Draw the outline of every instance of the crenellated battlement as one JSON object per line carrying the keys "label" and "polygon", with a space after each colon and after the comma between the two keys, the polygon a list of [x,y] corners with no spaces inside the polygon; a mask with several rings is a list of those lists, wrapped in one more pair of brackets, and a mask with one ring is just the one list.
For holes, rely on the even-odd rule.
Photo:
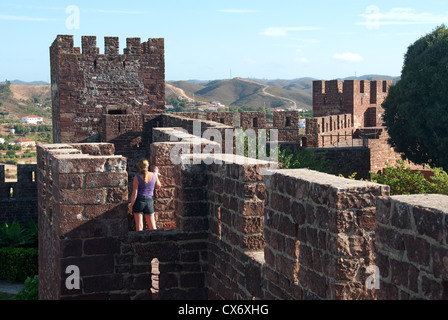
{"label": "crenellated battlement", "polygon": [[4,165],[0,165],[0,199],[25,198],[36,196],[36,176],[37,164],[28,164],[24,165],[17,165],[17,182],[6,182],[5,167]]}
{"label": "crenellated battlement", "polygon": [[[81,48],[74,46],[74,37],[71,35],[58,35],[52,45],[52,48],[56,48],[66,53],[88,55],[101,55],[100,50],[97,46],[97,36],[81,36]],[[156,54],[164,51],[164,38],[149,38],[147,42],[142,42],[140,37],[131,37],[126,39],[126,47],[123,51],[123,55],[137,55]],[[118,37],[104,37],[104,55],[119,55],[120,42]]]}
{"label": "crenellated battlement", "polygon": [[[9,182],[12,184],[20,183],[21,184],[34,183],[36,182],[35,173],[36,175],[37,165],[35,164],[20,164],[18,165],[17,166],[17,182]],[[6,183],[5,166],[4,164],[0,165],[0,186],[4,183]]]}
{"label": "crenellated battlement", "polygon": [[0,223],[17,221],[19,224],[23,225],[32,220],[37,221],[38,214],[37,213],[37,180],[36,176],[37,166],[36,164],[17,165],[17,182],[6,182],[5,176],[5,166],[0,164]]}
{"label": "crenellated battlement", "polygon": [[323,81],[325,80],[315,80],[317,81],[313,81],[313,92],[321,94],[327,94],[342,93],[343,91],[343,82],[339,80]]}

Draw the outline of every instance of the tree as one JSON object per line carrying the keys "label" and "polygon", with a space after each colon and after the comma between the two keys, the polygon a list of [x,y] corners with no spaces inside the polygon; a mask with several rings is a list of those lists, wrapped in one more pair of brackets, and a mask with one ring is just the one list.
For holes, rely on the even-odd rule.
{"label": "tree", "polygon": [[446,26],[442,25],[429,34],[421,38],[409,47],[405,56],[401,79],[397,84],[391,87],[387,98],[383,104],[385,110],[384,117],[384,122],[390,136],[389,143],[399,152],[404,154],[407,159],[418,164],[427,164],[432,167],[441,167],[445,170],[448,170],[448,116],[448,54],[448,30]]}

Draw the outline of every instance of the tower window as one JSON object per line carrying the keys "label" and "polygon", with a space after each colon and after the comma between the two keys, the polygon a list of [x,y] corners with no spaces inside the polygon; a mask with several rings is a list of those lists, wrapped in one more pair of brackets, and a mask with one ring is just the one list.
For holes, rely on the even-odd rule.
{"label": "tower window", "polygon": [[254,128],[258,128],[258,118],[253,118],[253,126]]}

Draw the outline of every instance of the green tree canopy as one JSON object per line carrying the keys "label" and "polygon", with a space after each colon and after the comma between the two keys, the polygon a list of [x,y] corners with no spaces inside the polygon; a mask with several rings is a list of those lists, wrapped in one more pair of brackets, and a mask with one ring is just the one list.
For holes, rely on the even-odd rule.
{"label": "green tree canopy", "polygon": [[401,79],[396,85],[391,87],[389,94],[383,105],[385,109],[384,120],[390,136],[389,142],[399,152],[403,153],[407,159],[418,164],[427,164],[433,167],[442,167],[448,171],[448,30],[446,26],[442,25],[429,34],[421,38],[409,47],[405,56]]}

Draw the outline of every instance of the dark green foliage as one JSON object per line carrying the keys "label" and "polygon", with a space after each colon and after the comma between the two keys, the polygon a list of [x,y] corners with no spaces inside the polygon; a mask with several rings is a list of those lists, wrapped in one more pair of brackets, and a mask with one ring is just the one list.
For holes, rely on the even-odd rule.
{"label": "dark green foliage", "polygon": [[23,281],[28,277],[32,277],[38,273],[38,225],[31,219],[25,226],[21,226],[18,222],[8,223],[4,223],[0,228],[0,279],[3,279],[15,281]]}
{"label": "dark green foliage", "polygon": [[307,168],[311,170],[329,173],[328,160],[321,156],[317,157],[312,149],[302,149],[298,151],[292,151],[289,147],[279,152],[279,162],[281,163],[282,169],[292,169]]}
{"label": "dark green foliage", "polygon": [[38,248],[0,248],[0,279],[4,279],[14,281],[24,281],[27,277],[31,277],[38,274]]}
{"label": "dark green foliage", "polygon": [[24,288],[18,292],[14,298],[14,300],[38,300],[38,285],[39,287],[38,275],[33,276],[35,277],[29,277],[24,281],[25,288]]}
{"label": "dark green foliage", "polygon": [[390,143],[398,152],[402,153],[411,161],[418,164],[427,164],[433,167],[443,167],[444,171],[448,170],[448,93],[448,29],[442,25],[429,34],[418,40],[408,48],[405,58],[401,79],[396,85],[391,87],[389,94],[383,105],[385,110],[384,121],[390,136]]}
{"label": "dark green foliage", "polygon": [[17,247],[37,247],[38,229],[37,225],[34,221],[30,220],[23,228],[17,221],[10,223],[4,223],[0,228],[0,247],[8,247],[12,248]]}

